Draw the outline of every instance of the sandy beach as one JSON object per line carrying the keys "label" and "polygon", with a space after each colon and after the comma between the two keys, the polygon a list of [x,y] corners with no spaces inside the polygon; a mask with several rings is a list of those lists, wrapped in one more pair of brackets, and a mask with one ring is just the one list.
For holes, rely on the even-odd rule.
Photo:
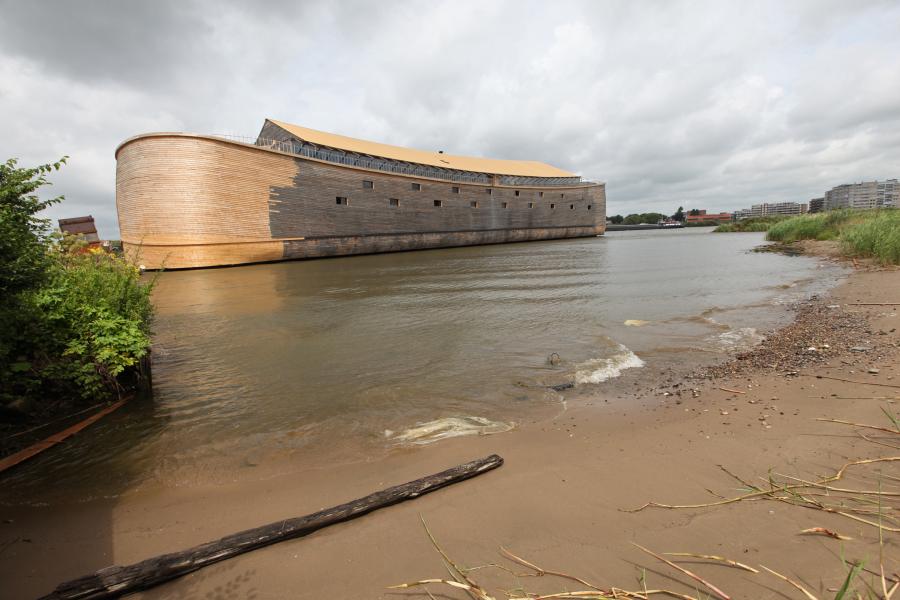
{"label": "sandy beach", "polygon": [[[858,269],[828,295],[797,309],[798,320],[743,357],[705,372],[677,373],[659,381],[596,388],[568,397],[566,410],[552,420],[524,423],[509,433],[447,440],[424,448],[400,449],[376,463],[357,463],[263,477],[255,482],[134,493],[61,507],[0,507],[0,597],[27,598],[49,593],[56,584],[111,564],[128,564],[161,553],[178,550],[251,527],[321,509],[491,453],[501,454],[506,463],[495,471],[426,496],[302,538],[262,549],[218,564],[141,594],[145,598],[426,598],[425,590],[389,591],[388,586],[420,579],[446,577],[441,560],[422,529],[422,517],[449,556],[467,567],[498,562],[518,572],[528,571],[502,558],[500,545],[544,568],[574,574],[598,586],[639,590],[642,571],[650,588],[663,587],[694,595],[698,585],[635,547],[633,541],[657,552],[687,552],[723,556],[758,568],[761,563],[797,581],[817,597],[832,597],[847,573],[840,556],[879,569],[879,529],[858,520],[796,506],[766,497],[714,507],[625,511],[647,503],[702,504],[741,494],[742,485],[721,468],[762,487],[769,471],[808,480],[826,477],[851,460],[899,456],[897,435],[815,419],[835,419],[892,428],[883,410],[896,414],[900,391],[897,306],[859,303],[900,303],[900,270],[868,267]],[[755,574],[705,560],[685,565],[735,598],[802,598],[799,591],[767,572]],[[549,577],[517,577],[503,569],[485,568],[471,574],[494,595],[516,589],[545,593],[584,588],[574,581]],[[851,489],[873,484],[876,469],[882,469],[884,489],[897,489],[898,463],[879,463],[852,469],[841,483]],[[897,534],[887,533],[884,542],[884,567],[888,574],[900,572]],[[852,538],[847,542],[800,531],[819,526]],[[430,586],[435,597],[465,597],[462,591]]]}

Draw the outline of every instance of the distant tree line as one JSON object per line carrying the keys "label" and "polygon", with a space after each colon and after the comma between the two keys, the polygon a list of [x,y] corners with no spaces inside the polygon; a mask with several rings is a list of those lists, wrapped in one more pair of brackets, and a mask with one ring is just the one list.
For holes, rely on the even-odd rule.
{"label": "distant tree line", "polygon": [[[656,212],[642,213],[634,213],[626,216],[616,215],[609,217],[609,221],[614,224],[634,225],[643,224],[654,224],[662,220],[670,218],[674,220],[683,222],[685,218],[683,207],[678,207],[677,211],[671,216]],[[695,208],[691,213],[694,214],[700,214]]]}

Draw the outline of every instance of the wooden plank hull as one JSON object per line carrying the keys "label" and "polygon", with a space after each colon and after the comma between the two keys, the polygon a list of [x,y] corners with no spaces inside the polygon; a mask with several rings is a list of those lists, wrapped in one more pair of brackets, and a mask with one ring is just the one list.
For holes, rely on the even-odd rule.
{"label": "wooden plank hull", "polygon": [[570,187],[522,188],[460,183],[392,174],[320,161],[212,137],[183,134],[150,134],[126,140],[117,151],[117,208],[124,249],[148,269],[179,269],[422,249],[593,236],[605,232],[605,190],[602,184],[584,184]]}

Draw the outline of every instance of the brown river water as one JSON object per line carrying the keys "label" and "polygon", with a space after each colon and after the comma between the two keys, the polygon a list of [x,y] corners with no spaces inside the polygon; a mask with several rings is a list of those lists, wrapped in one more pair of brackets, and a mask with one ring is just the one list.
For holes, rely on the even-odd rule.
{"label": "brown river water", "polygon": [[[763,234],[712,234],[706,229],[616,232],[603,237],[340,258],[217,269],[162,273],[157,279],[153,358],[154,397],[133,402],[74,438],[5,476],[0,501],[7,504],[78,501],[135,490],[207,484],[298,469],[305,465],[357,461],[376,462],[391,451],[420,451],[448,436],[501,432],[563,411],[567,397],[604,394],[626,379],[650,381],[665,368],[685,370],[757,343],[761,332],[787,321],[789,303],[831,287],[843,273],[842,268],[808,258],[749,252],[763,241]],[[553,390],[559,384],[575,384],[575,388]]]}

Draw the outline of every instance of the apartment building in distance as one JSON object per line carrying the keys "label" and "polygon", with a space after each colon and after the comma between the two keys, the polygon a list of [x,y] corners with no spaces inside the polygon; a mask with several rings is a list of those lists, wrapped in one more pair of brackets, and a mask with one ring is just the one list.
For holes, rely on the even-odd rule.
{"label": "apartment building in distance", "polygon": [[778,215],[797,215],[806,213],[808,210],[808,205],[794,202],[782,202],[778,203],[765,203],[751,206],[751,208],[735,211],[734,216],[734,220],[741,220],[749,218],[757,218]]}
{"label": "apartment building in distance", "polygon": [[873,181],[839,185],[825,193],[824,202],[824,210],[831,210],[844,208],[863,209],[870,209],[900,206],[900,184],[896,178],[882,181]]}
{"label": "apartment building in distance", "polygon": [[808,204],[808,213],[817,213],[825,211],[825,198],[823,197],[811,199]]}

